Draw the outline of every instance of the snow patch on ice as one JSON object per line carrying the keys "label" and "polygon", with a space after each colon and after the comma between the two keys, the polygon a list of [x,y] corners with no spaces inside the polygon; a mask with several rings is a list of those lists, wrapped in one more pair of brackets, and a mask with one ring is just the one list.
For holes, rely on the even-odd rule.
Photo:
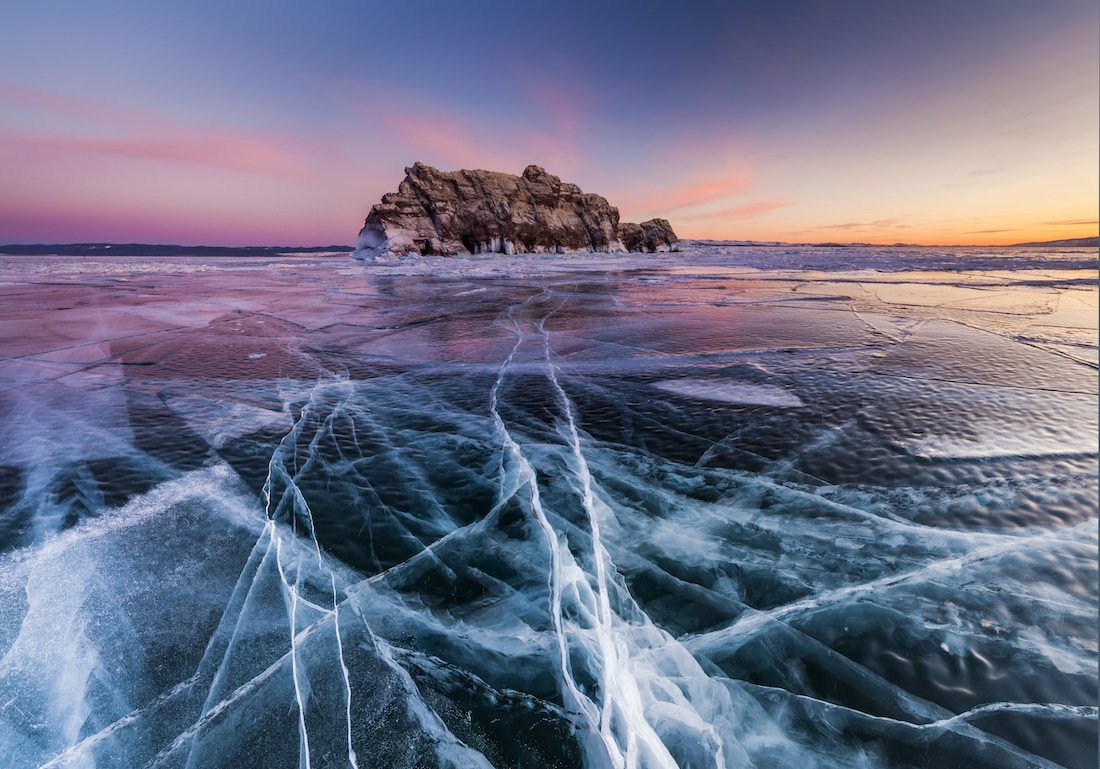
{"label": "snow patch on ice", "polygon": [[757,405],[779,407],[801,407],[805,405],[798,396],[778,386],[735,381],[719,381],[700,379],[683,378],[658,382],[654,385],[661,390],[689,397],[740,405]]}

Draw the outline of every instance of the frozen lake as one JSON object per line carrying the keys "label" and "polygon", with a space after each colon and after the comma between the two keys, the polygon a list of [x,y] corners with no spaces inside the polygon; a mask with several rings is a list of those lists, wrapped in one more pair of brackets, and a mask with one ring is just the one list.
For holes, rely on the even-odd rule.
{"label": "frozen lake", "polygon": [[1095,250],[807,249],[698,245],[683,253],[657,256],[481,257],[359,264],[347,257],[85,259],[0,256],[0,766],[22,767],[644,767],[1096,767],[1097,757],[1097,282]]}

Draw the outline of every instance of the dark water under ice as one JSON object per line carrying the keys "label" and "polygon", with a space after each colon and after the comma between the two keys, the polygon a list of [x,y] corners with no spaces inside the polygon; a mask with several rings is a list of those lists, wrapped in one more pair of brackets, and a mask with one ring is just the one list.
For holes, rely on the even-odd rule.
{"label": "dark water under ice", "polygon": [[737,249],[714,247],[672,256],[437,260],[363,266],[341,257],[219,260],[4,258],[0,266],[0,762],[3,767],[842,767],[1096,767],[1097,759],[1097,300],[1095,251],[989,252]]}

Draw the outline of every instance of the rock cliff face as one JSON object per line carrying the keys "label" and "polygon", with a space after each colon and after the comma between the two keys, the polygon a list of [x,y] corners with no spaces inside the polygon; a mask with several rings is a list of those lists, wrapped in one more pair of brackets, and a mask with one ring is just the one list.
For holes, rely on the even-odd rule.
{"label": "rock cliff face", "polygon": [[[639,225],[620,225],[618,210],[601,196],[582,192],[577,185],[566,183],[537,166],[528,166],[521,176],[481,170],[441,171],[421,163],[414,163],[396,192],[386,194],[371,210],[359,235],[356,256],[362,258],[395,255],[452,255],[462,253],[576,252],[581,251],[621,252],[628,250],[674,250],[676,237],[666,220],[652,220]],[[627,233],[633,247],[624,246],[623,233]]]}

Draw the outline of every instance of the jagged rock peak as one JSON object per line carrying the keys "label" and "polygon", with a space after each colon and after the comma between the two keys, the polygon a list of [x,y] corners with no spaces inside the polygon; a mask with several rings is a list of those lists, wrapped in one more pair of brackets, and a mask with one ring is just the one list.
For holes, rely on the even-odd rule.
{"label": "jagged rock peak", "polygon": [[520,176],[485,170],[442,171],[416,161],[406,172],[397,192],[386,193],[371,209],[360,232],[356,255],[361,258],[411,255],[452,255],[462,253],[500,252],[563,253],[584,251],[621,252],[627,250],[675,250],[676,238],[666,220],[652,220],[639,225],[621,225],[628,233],[633,247],[625,246],[620,233],[619,211],[600,195],[583,192],[577,185],[565,182],[536,165],[528,165]]}

